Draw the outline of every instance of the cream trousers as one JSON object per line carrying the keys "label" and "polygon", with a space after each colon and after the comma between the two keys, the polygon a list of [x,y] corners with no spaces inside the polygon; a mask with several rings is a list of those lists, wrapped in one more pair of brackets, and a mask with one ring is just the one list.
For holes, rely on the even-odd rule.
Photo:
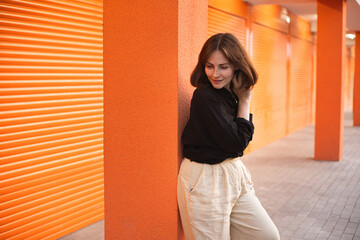
{"label": "cream trousers", "polygon": [[250,173],[239,158],[228,159],[218,164],[213,165],[197,163],[185,158],[182,162],[178,177],[178,184],[177,189],[179,209],[183,228],[186,240],[246,240],[250,239],[263,240],[274,240],[280,239],[278,231],[275,225],[268,215],[256,196],[251,179]]}

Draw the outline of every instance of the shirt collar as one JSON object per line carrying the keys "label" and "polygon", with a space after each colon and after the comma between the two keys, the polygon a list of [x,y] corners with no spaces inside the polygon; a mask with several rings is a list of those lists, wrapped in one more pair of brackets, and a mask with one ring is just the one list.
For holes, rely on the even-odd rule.
{"label": "shirt collar", "polygon": [[222,97],[230,99],[233,101],[235,99],[237,102],[238,100],[238,99],[236,95],[229,91],[225,88],[218,89],[214,88],[211,84],[211,88],[212,88],[222,96]]}

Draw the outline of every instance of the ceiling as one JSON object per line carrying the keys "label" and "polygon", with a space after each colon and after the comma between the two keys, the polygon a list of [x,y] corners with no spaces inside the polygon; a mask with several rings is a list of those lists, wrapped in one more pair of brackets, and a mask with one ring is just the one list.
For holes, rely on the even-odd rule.
{"label": "ceiling", "polygon": [[[296,14],[301,16],[310,22],[311,22],[313,32],[316,32],[317,10],[317,0],[243,0],[253,5],[270,4],[280,5],[288,9],[292,12]],[[347,0],[346,3],[347,14],[347,18],[346,22],[348,32],[360,31],[360,0]]]}

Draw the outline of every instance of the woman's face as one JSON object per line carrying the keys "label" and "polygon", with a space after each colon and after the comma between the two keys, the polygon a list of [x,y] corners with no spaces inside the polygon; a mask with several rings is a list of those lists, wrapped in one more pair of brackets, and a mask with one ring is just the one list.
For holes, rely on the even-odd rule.
{"label": "woman's face", "polygon": [[233,67],[221,51],[214,51],[207,60],[205,64],[205,72],[210,82],[214,88],[218,89],[225,88],[230,91],[230,84],[232,80],[234,74],[234,70]]}

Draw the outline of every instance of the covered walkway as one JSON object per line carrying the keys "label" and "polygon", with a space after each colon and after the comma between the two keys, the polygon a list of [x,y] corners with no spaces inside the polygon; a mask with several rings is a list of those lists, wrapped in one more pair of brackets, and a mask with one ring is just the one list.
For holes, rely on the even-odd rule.
{"label": "covered walkway", "polygon": [[242,159],[251,172],[257,194],[265,207],[277,225],[283,240],[290,239],[330,239],[334,240],[345,239],[360,240],[360,128],[352,126],[352,113],[345,113],[343,156],[342,161],[317,161],[313,160],[314,152],[314,126],[309,126],[300,130],[249,154]]}
{"label": "covered walkway", "polygon": [[[345,113],[344,143],[343,156],[342,161],[317,161],[313,160],[314,150],[314,125],[302,129],[243,157],[245,164],[251,172],[257,193],[261,201],[279,228],[282,240],[292,239],[301,240],[305,239],[318,240],[338,240],[345,239],[360,240],[360,127],[352,127],[352,113]],[[103,221],[101,221],[62,238],[62,240],[99,240],[103,238]]]}

